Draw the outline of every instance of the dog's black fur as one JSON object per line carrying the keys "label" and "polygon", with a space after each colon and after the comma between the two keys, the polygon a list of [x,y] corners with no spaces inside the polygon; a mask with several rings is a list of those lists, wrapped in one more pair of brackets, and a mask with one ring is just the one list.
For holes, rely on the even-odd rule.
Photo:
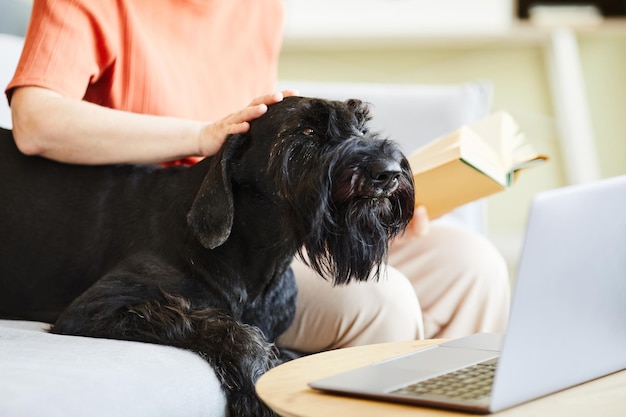
{"label": "dog's black fur", "polygon": [[231,416],[268,416],[274,414],[255,397],[254,383],[264,371],[286,358],[272,343],[290,325],[295,309],[296,286],[289,266],[293,256],[301,252],[313,268],[338,284],[376,277],[387,253],[388,240],[404,230],[413,213],[413,185],[407,161],[395,145],[368,130],[368,106],[357,100],[342,102],[293,97],[271,106],[265,115],[251,123],[249,133],[230,136],[218,154],[190,168],[118,165],[93,167],[57,163],[43,158],[24,156],[17,150],[10,131],[0,130],[0,316],[52,322],[54,333],[131,340],[175,346],[197,352],[213,366],[225,389]]}

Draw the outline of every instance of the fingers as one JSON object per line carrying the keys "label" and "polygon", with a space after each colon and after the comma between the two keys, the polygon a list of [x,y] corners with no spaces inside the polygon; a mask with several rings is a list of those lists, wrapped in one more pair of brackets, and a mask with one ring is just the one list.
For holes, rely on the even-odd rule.
{"label": "fingers", "polygon": [[226,137],[231,134],[239,134],[247,132],[251,126],[249,122],[261,116],[267,112],[268,106],[274,104],[283,100],[283,98],[293,96],[299,93],[295,90],[286,90],[261,96],[255,99],[246,107],[206,126],[199,138],[201,146],[202,155],[213,155],[221,146]]}
{"label": "fingers", "polygon": [[231,131],[229,126],[229,133],[243,133],[248,130],[249,124],[245,123],[253,120],[261,116],[266,112],[269,105],[274,104],[283,100],[283,98],[293,96],[299,93],[295,90],[283,90],[283,91],[265,95],[257,98],[252,101],[249,106],[227,117],[223,120],[228,123],[237,125],[236,127],[232,127],[233,131]]}
{"label": "fingers", "polygon": [[425,206],[419,205],[421,206],[416,207],[414,213],[413,217],[409,225],[412,234],[416,236],[422,236],[428,233],[430,226],[430,221],[429,216],[427,210]]}
{"label": "fingers", "polygon": [[234,124],[229,124],[225,126],[223,134],[224,137],[231,134],[238,134],[247,132],[249,130],[250,126],[249,122],[246,121]]}
{"label": "fingers", "polygon": [[292,89],[287,89],[289,90],[284,90],[281,92],[283,96],[283,98],[300,95],[299,94],[298,90]]}
{"label": "fingers", "polygon": [[266,105],[270,105],[283,100],[283,96],[282,92],[276,92],[274,93],[265,95],[255,98],[250,104],[250,106],[254,106],[262,104]]}
{"label": "fingers", "polygon": [[280,92],[277,92],[261,96],[254,99],[250,104],[250,106],[253,106],[261,104],[269,105],[274,104],[283,100],[284,98],[294,96],[298,94],[298,90],[288,89]]}
{"label": "fingers", "polygon": [[231,115],[234,119],[229,122],[233,123],[248,122],[257,118],[261,116],[266,113],[268,109],[268,105],[264,103],[260,103],[262,104],[251,105]]}

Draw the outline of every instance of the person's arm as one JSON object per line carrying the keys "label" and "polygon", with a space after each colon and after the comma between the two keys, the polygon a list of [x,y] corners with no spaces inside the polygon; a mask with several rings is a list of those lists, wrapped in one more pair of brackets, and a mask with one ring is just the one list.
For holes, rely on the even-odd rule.
{"label": "person's arm", "polygon": [[[84,101],[66,98],[55,92],[44,88],[27,86],[15,89],[11,101],[14,137],[20,150],[27,155],[39,155],[62,162],[86,164],[130,163],[156,163],[174,160],[189,156],[208,156],[216,153],[228,134],[242,133],[248,130],[250,121],[265,113],[268,105],[283,99],[283,93],[276,93],[257,98],[247,107],[215,122],[202,122],[173,118],[138,114],[106,108]],[[284,92],[285,97],[294,93]]]}

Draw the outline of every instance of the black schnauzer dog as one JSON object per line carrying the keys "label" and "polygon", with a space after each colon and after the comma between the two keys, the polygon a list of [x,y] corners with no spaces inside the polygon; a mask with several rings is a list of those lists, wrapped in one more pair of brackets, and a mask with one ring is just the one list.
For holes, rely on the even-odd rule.
{"label": "black schnauzer dog", "polygon": [[229,136],[218,154],[189,168],[121,165],[96,167],[64,164],[19,154],[9,130],[0,130],[0,316],[51,322],[53,333],[128,340],[169,345],[197,352],[212,365],[226,393],[231,417],[275,415],[255,396],[254,383],[264,371],[290,357],[272,344],[291,323],[295,309],[296,286],[290,264],[294,255],[303,255],[312,268],[337,284],[377,278],[387,254],[388,240],[402,232],[412,216],[414,201],[412,176],[406,159],[393,143],[368,130],[368,107],[358,99],[342,102],[292,96],[270,107],[265,115],[251,123],[248,133]]}

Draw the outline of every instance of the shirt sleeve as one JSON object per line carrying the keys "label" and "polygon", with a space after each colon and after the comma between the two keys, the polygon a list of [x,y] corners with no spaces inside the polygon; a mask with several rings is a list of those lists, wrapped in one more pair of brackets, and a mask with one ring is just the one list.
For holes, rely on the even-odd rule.
{"label": "shirt sleeve", "polygon": [[82,99],[89,84],[97,81],[105,72],[113,58],[110,41],[105,42],[104,32],[112,28],[107,28],[106,11],[93,9],[99,4],[107,4],[107,2],[84,0],[35,0],[22,54],[13,78],[7,87],[6,92],[9,103],[13,89],[22,86],[36,86],[48,88],[70,98]]}

